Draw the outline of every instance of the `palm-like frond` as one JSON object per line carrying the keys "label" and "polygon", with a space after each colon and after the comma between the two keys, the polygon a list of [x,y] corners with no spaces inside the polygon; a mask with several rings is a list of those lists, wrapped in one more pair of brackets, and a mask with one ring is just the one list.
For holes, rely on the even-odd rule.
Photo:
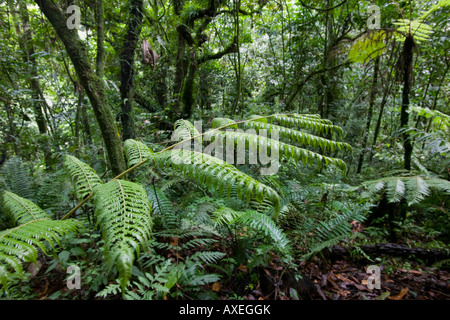
{"label": "palm-like frond", "polygon": [[119,273],[120,284],[125,288],[131,275],[131,270],[135,257],[135,253],[139,253],[140,248],[143,243],[149,239],[152,227],[151,208],[146,191],[142,185],[127,181],[119,180],[113,180],[96,188],[94,196],[95,212],[98,222],[102,229],[103,237],[105,244],[105,249],[106,259],[110,267],[115,265]]}
{"label": "palm-like frond", "polygon": [[89,165],[70,155],[66,155],[64,159],[64,166],[68,172],[72,180],[75,190],[77,198],[81,200],[92,193],[95,187],[102,184],[102,182],[100,178],[95,171]]}

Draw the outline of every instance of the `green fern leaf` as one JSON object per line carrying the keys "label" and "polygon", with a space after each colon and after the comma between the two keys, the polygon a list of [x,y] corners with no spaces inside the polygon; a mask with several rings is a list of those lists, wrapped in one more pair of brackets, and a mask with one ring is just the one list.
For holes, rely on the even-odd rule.
{"label": "green fern leaf", "polygon": [[22,268],[22,262],[36,262],[39,248],[46,254],[48,254],[48,247],[53,248],[56,243],[59,243],[60,238],[68,233],[75,232],[81,227],[81,223],[73,219],[69,219],[62,221],[52,221],[44,211],[30,201],[7,191],[5,191],[2,198],[2,204],[4,208],[13,218],[19,224],[17,227],[5,230],[0,232],[0,266],[1,272],[0,278],[5,279],[4,273],[11,269],[21,276],[25,275]]}
{"label": "green fern leaf", "polygon": [[127,165],[129,168],[148,159],[152,157],[153,152],[148,146],[141,142],[133,139],[129,139],[124,142],[124,150],[126,157],[127,161]]}
{"label": "green fern leaf", "polygon": [[31,201],[27,199],[21,197],[13,193],[8,191],[4,191],[2,198],[2,206],[12,219],[17,225],[20,225],[31,221],[43,219],[50,219],[47,213]]}
{"label": "green fern leaf", "polygon": [[289,251],[289,241],[284,233],[275,223],[272,219],[266,215],[262,213],[255,211],[248,211],[242,214],[236,219],[240,222],[247,225],[256,230],[262,231],[265,235],[270,237],[280,251]]}
{"label": "green fern leaf", "polygon": [[76,195],[79,200],[81,200],[92,193],[95,187],[102,184],[102,182],[100,178],[95,171],[88,165],[75,157],[68,155],[66,155],[64,159],[64,166],[69,173],[73,184],[75,188]]}
{"label": "green fern leaf", "polygon": [[211,128],[219,128],[228,125],[230,125],[225,128],[232,129],[238,129],[238,127],[235,121],[231,119],[225,118],[214,118],[211,123]]}
{"label": "green fern leaf", "polygon": [[183,141],[189,139],[195,138],[201,145],[202,140],[201,136],[197,136],[200,134],[197,129],[190,121],[182,119],[180,119],[175,122],[174,127],[174,131],[172,137],[172,141]]}
{"label": "green fern leaf", "polygon": [[252,145],[254,150],[256,150],[256,146],[277,152],[278,150],[279,158],[277,161],[282,158],[288,159],[293,159],[297,161],[301,160],[304,164],[316,161],[319,167],[324,161],[326,165],[332,164],[339,168],[345,172],[347,168],[345,162],[338,158],[333,158],[321,155],[321,154],[305,149],[259,135],[249,133],[228,131],[216,131],[205,133],[205,138],[211,135],[215,136],[216,138],[226,142],[227,146],[229,140],[234,142],[234,144],[238,146]]}
{"label": "green fern leaf", "polygon": [[98,222],[102,229],[103,237],[105,244],[105,249],[106,259],[110,267],[115,265],[119,273],[120,284],[124,290],[131,275],[131,271],[136,252],[138,254],[142,243],[148,240],[150,237],[152,225],[151,208],[146,191],[141,185],[127,181],[119,180],[113,180],[96,188],[94,195],[95,212]]}
{"label": "green fern leaf", "polygon": [[281,138],[285,138],[289,141],[294,141],[302,144],[309,145],[315,148],[320,148],[324,151],[333,151],[337,149],[341,150],[352,151],[352,149],[350,145],[344,142],[340,142],[334,141],[313,135],[311,134],[272,124],[266,124],[264,123],[251,121],[244,124],[246,128],[252,128],[258,131],[262,129],[266,129],[268,133],[274,131],[278,131]]}
{"label": "green fern leaf", "polygon": [[290,128],[301,129],[312,129],[320,133],[325,133],[330,134],[335,133],[337,136],[342,137],[343,131],[341,127],[332,124],[329,120],[325,119],[321,119],[320,117],[312,115],[299,115],[295,114],[290,116],[284,115],[277,115],[271,118],[272,121],[276,123]]}
{"label": "green fern leaf", "polygon": [[280,200],[278,194],[271,188],[240,171],[233,166],[219,159],[209,155],[192,151],[175,149],[156,155],[153,159],[155,165],[162,169],[169,170],[193,179],[199,183],[205,184],[208,189],[217,191],[220,194],[224,189],[230,192],[233,185],[237,186],[237,192],[240,197],[245,196],[256,199],[260,201],[265,198],[269,199],[275,208],[277,214],[279,210]]}

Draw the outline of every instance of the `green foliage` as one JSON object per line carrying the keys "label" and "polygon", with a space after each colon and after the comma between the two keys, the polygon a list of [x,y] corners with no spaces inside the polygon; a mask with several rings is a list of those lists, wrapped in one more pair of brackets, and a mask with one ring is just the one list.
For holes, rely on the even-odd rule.
{"label": "green foliage", "polygon": [[238,126],[234,120],[226,118],[218,117],[219,118],[214,118],[211,122],[211,128],[218,128],[226,126],[230,129],[238,129]]}
{"label": "green foliage", "polygon": [[141,245],[150,238],[152,225],[151,212],[151,208],[146,191],[141,185],[127,181],[119,180],[114,180],[96,188],[94,197],[95,213],[99,224],[102,229],[103,237],[105,244],[105,249],[106,259],[110,267],[115,265],[119,273],[120,284],[124,290],[130,277],[135,255],[139,253]]}
{"label": "green foliage", "polygon": [[76,158],[67,154],[64,159],[64,166],[68,172],[72,180],[77,198],[81,200],[92,193],[95,187],[102,184],[102,182],[100,178],[94,170],[90,166]]}
{"label": "green foliage", "polygon": [[0,232],[0,283],[6,285],[8,279],[8,275],[11,269],[20,277],[24,277],[24,271],[22,267],[22,262],[36,262],[39,248],[46,254],[60,241],[62,236],[70,233],[77,232],[81,225],[78,221],[70,219],[63,221],[59,221],[51,220],[44,211],[30,201],[7,191],[5,191],[2,197],[2,207],[16,220],[17,226]]}
{"label": "green foliage", "polygon": [[318,253],[324,249],[332,246],[342,241],[351,239],[357,236],[357,233],[352,233],[351,221],[362,222],[366,219],[365,214],[369,206],[351,206],[338,202],[332,202],[332,208],[338,211],[330,217],[324,220],[320,220],[316,221],[309,218],[301,228],[301,231],[310,235],[312,240],[309,245],[308,252],[303,255],[301,259],[305,260]]}
{"label": "green foliage", "polygon": [[162,169],[171,170],[184,176],[189,177],[201,184],[203,184],[208,188],[220,193],[224,190],[230,193],[233,185],[236,185],[238,195],[242,197],[254,198],[261,202],[265,197],[271,201],[275,208],[279,208],[279,198],[276,191],[251,177],[240,171],[233,166],[224,161],[209,155],[192,151],[175,149],[167,152],[156,155],[153,159],[156,166]]}
{"label": "green foliage", "polygon": [[0,190],[3,186],[7,190],[27,199],[34,200],[35,194],[33,179],[31,175],[30,171],[26,164],[18,157],[14,157],[6,161],[0,171]]}
{"label": "green foliage", "polygon": [[450,194],[450,182],[442,179],[436,178],[416,176],[393,176],[364,182],[363,184],[366,189],[369,196],[373,197],[377,194],[385,193],[388,201],[392,203],[397,203],[404,199],[407,201],[408,205],[412,205],[420,202],[431,194],[431,189],[435,189],[437,192],[441,192],[445,194]]}
{"label": "green foliage", "polygon": [[383,30],[378,30],[380,31],[371,32],[363,36],[354,42],[348,54],[348,59],[353,62],[358,63],[366,63],[371,60],[373,60],[383,54],[386,47],[384,42],[387,37],[387,33]]}
{"label": "green foliage", "polygon": [[147,146],[143,143],[139,141],[133,139],[129,139],[124,142],[124,151],[126,156],[127,166],[131,167],[143,161],[149,159],[153,155],[153,151]]}

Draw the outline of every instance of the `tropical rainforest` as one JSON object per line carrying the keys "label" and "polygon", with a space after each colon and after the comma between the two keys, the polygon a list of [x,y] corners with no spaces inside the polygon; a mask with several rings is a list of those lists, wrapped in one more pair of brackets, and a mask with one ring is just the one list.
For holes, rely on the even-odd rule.
{"label": "tropical rainforest", "polygon": [[0,300],[446,300],[450,298],[450,211],[450,0],[361,0],[108,0],[0,0]]}

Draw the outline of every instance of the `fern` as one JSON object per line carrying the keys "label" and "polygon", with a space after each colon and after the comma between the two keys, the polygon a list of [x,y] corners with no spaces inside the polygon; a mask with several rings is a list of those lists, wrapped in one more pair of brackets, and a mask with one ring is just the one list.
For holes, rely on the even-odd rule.
{"label": "fern", "polygon": [[446,180],[435,178],[415,176],[393,176],[364,182],[363,186],[366,190],[368,196],[372,197],[376,195],[376,194],[385,193],[389,202],[398,202],[403,199],[406,199],[409,206],[415,204],[423,200],[430,195],[430,190],[434,189],[439,192],[450,194],[450,182]]}
{"label": "fern", "polygon": [[221,117],[217,118],[214,118],[211,122],[211,128],[218,128],[226,126],[231,129],[238,129],[238,126],[234,120],[226,118],[222,118]]}
{"label": "fern", "polygon": [[141,185],[127,181],[119,180],[114,180],[96,188],[94,196],[95,213],[99,224],[103,232],[103,238],[105,242],[105,249],[106,259],[110,267],[115,265],[119,273],[120,284],[124,290],[131,275],[132,264],[135,258],[135,253],[139,253],[140,248],[143,243],[149,239],[152,225],[151,208],[146,191]]}
{"label": "fern", "polygon": [[5,284],[8,279],[8,270],[14,270],[21,277],[25,276],[22,266],[22,262],[36,262],[39,248],[46,254],[48,254],[48,247],[53,248],[56,243],[59,243],[60,238],[68,233],[75,232],[82,226],[78,221],[71,219],[60,221],[51,220],[45,212],[32,202],[26,199],[7,191],[5,191],[2,197],[2,205],[6,212],[13,217],[14,221],[18,224],[15,228],[8,229],[0,232],[0,283]]}
{"label": "fern", "polygon": [[128,167],[131,167],[149,158],[153,155],[153,151],[147,146],[143,143],[132,139],[129,139],[124,142],[124,150],[126,157]]}
{"label": "fern", "polygon": [[100,178],[94,170],[88,165],[75,157],[68,155],[66,155],[64,159],[64,166],[68,172],[72,180],[77,198],[81,200],[92,193],[95,187],[102,184],[102,182]]}
{"label": "fern", "polygon": [[303,255],[301,259],[305,260],[324,249],[333,245],[345,239],[354,237],[357,235],[352,233],[350,221],[354,220],[362,223],[366,218],[359,210],[355,210],[352,208],[343,207],[339,202],[334,202],[336,207],[337,206],[341,207],[340,213],[327,221],[307,222],[303,231],[304,232],[313,234],[313,244],[309,249],[307,253]]}
{"label": "fern", "polygon": [[[265,146],[270,146],[274,151],[278,151],[280,158],[293,159],[297,161],[302,161],[304,164],[316,161],[319,166],[323,163],[327,164],[333,164],[345,172],[346,170],[346,164],[341,159],[324,156],[306,149],[301,148],[259,135],[248,133],[236,132],[232,132],[215,132],[205,134],[208,136],[209,134],[213,135],[218,139],[229,141],[233,141],[234,144],[244,143],[244,142],[252,146],[256,151],[256,146],[264,147]],[[298,136],[306,136],[302,133],[298,132]],[[317,139],[313,138],[314,141],[319,141],[320,138],[316,137]],[[308,141],[312,144],[316,144],[314,142]],[[325,143],[321,145],[325,147]]]}
{"label": "fern", "polygon": [[172,136],[172,141],[177,141],[181,140],[194,139],[201,144],[202,143],[202,139],[199,132],[198,131],[195,127],[190,121],[182,119],[176,121],[174,125],[174,129],[175,129]]}
{"label": "fern", "polygon": [[271,188],[256,180],[240,171],[233,166],[219,159],[209,155],[190,151],[174,149],[154,156],[153,160],[156,166],[162,169],[171,170],[180,174],[191,178],[200,183],[205,184],[208,188],[213,189],[220,193],[225,189],[229,194],[233,185],[237,185],[237,192],[240,197],[244,196],[249,200],[253,197],[259,201],[261,201],[265,198],[269,199],[277,210],[279,209],[279,198],[277,193]]}
{"label": "fern", "polygon": [[29,169],[22,160],[18,157],[14,157],[6,161],[0,171],[0,177],[3,177],[4,184],[4,188],[22,197],[26,198],[30,200],[34,200],[35,194],[33,183],[33,179]]}
{"label": "fern", "polygon": [[323,132],[327,134],[335,134],[341,138],[343,134],[343,130],[338,126],[334,125],[329,121],[325,119],[321,119],[319,115],[303,115],[295,114],[291,116],[283,115],[277,115],[271,118],[272,121],[280,125],[285,126],[289,128],[304,129],[313,129],[317,132]]}
{"label": "fern", "polygon": [[20,225],[31,221],[45,219],[50,219],[46,212],[44,211],[30,200],[23,198],[11,192],[4,191],[2,198],[2,205],[5,209],[6,213],[10,216],[14,223]]}

